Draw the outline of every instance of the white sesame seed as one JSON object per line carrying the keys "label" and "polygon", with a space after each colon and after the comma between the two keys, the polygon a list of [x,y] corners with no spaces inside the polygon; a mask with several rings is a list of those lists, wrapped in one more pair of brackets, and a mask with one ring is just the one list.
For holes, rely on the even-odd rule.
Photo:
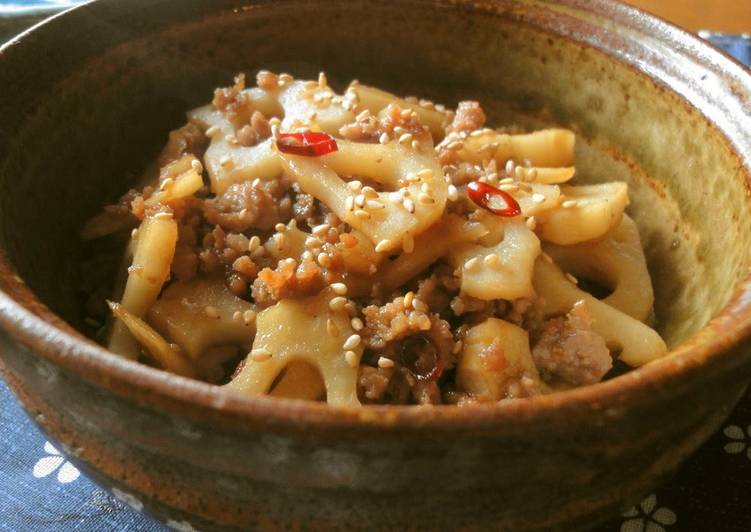
{"label": "white sesame seed", "polygon": [[250,351],[250,356],[253,361],[260,362],[268,360],[273,355],[270,351],[264,348],[257,348]]}
{"label": "white sesame seed", "polygon": [[456,151],[460,150],[464,147],[464,143],[461,141],[453,141],[446,146],[447,149],[451,151]]}
{"label": "white sesame seed", "polygon": [[464,265],[464,269],[471,270],[476,267],[479,262],[479,261],[477,257],[473,257],[466,261]]}
{"label": "white sesame seed", "polygon": [[264,256],[266,253],[266,249],[264,246],[260,246],[251,252],[251,257],[255,259]]}
{"label": "white sesame seed", "polygon": [[367,209],[381,209],[385,208],[385,205],[381,202],[377,200],[367,200],[366,205]]}
{"label": "white sesame seed", "polygon": [[368,198],[373,199],[378,198],[378,192],[372,187],[368,186],[364,186],[362,189],[362,194],[364,194],[366,198]]}
{"label": "white sesame seed", "polygon": [[284,233],[275,233],[274,237],[278,251],[284,248],[286,242],[286,238]]}
{"label": "white sesame seed", "polygon": [[368,219],[372,216],[367,211],[362,209],[357,209],[359,210],[355,210],[354,215],[362,219]]}
{"label": "white sesame seed", "polygon": [[331,265],[331,260],[328,254],[324,252],[322,252],[317,255],[316,259],[319,264],[323,267],[327,268]]}
{"label": "white sesame seed", "polygon": [[348,196],[345,201],[345,207],[348,211],[352,211],[354,208],[354,197],[352,196]]}
{"label": "white sesame seed", "polygon": [[330,285],[335,294],[342,296],[346,295],[348,290],[347,285],[343,283],[337,282],[338,283],[333,283]]}
{"label": "white sesame seed", "polygon": [[567,272],[565,275],[568,280],[574,284],[578,284],[578,280],[571,274]]}
{"label": "white sesame seed", "polygon": [[539,204],[544,202],[546,198],[544,195],[538,193],[534,193],[530,198],[532,202]]}
{"label": "white sesame seed", "polygon": [[406,134],[402,134],[397,141],[401,144],[409,143],[413,140],[413,136],[409,133],[404,133]]}
{"label": "white sesame seed", "polygon": [[162,190],[165,190],[169,188],[174,185],[174,179],[170,177],[168,177],[162,181],[159,188]]}
{"label": "white sesame seed", "polygon": [[205,132],[206,135],[211,137],[212,136],[219,131],[219,128],[216,126],[210,126]]}
{"label": "white sesame seed", "polygon": [[422,183],[421,187],[420,187],[422,192],[427,193],[429,193],[431,189],[428,183]]}
{"label": "white sesame seed", "polygon": [[331,318],[328,318],[326,324],[327,332],[330,336],[334,337],[338,337],[340,333],[339,329]]}
{"label": "white sesame seed", "polygon": [[248,251],[251,252],[255,251],[261,244],[261,241],[259,236],[255,235],[249,239],[248,247]]}
{"label": "white sesame seed", "polygon": [[575,200],[567,200],[562,203],[562,207],[566,209],[574,208],[574,207],[578,206],[578,202]]}
{"label": "white sesame seed", "polygon": [[379,367],[385,369],[394,367],[394,361],[391,359],[384,357],[379,357],[378,362],[377,362]]}
{"label": "white sesame seed", "polygon": [[405,309],[411,307],[414,299],[415,295],[413,291],[408,291],[405,295],[403,301],[403,305]]}
{"label": "white sesame seed", "polygon": [[355,368],[358,366],[358,359],[357,354],[353,351],[349,350],[344,353],[345,360],[350,367]]}
{"label": "white sesame seed", "polygon": [[230,157],[225,155],[226,156],[221,157],[219,162],[222,167],[225,168],[231,168],[234,164]]}
{"label": "white sesame seed", "polygon": [[378,242],[375,247],[375,251],[377,252],[381,252],[385,251],[391,247],[392,243],[389,239],[385,239]]}
{"label": "white sesame seed", "polygon": [[364,325],[361,319],[356,317],[351,319],[351,326],[355,331],[359,331],[363,329]]}
{"label": "white sesame seed", "polygon": [[416,182],[420,181],[420,178],[418,177],[416,173],[410,172],[406,175],[406,180],[409,182]]}
{"label": "white sesame seed", "polygon": [[324,234],[328,232],[330,228],[329,224],[324,223],[324,224],[317,225],[312,228],[312,233],[315,235],[319,236]]}
{"label": "white sesame seed", "polygon": [[327,78],[324,72],[320,71],[318,77],[318,83],[319,87],[323,88],[327,87],[328,83]]}
{"label": "white sesame seed", "polygon": [[234,145],[239,143],[237,138],[234,136],[236,135],[228,134],[226,135],[225,136],[225,141],[227,141],[229,143]]}
{"label": "white sesame seed", "polygon": [[451,201],[457,201],[459,198],[459,194],[458,190],[456,186],[452,184],[449,184],[448,189],[448,199]]}
{"label": "white sesame seed", "polygon": [[483,260],[486,265],[491,266],[492,266],[498,263],[499,258],[497,254],[493,253],[486,255]]}
{"label": "white sesame seed", "polygon": [[306,238],[304,242],[305,247],[309,249],[313,249],[318,248],[322,246],[322,241],[318,238],[314,236],[306,237]]}
{"label": "white sesame seed", "polygon": [[134,228],[131,232],[131,239],[135,240],[138,238],[139,232],[138,228]]}
{"label": "white sesame seed", "polygon": [[192,169],[199,173],[203,172],[203,166],[199,160],[195,159],[191,160],[191,165]]}
{"label": "white sesame seed", "polygon": [[514,175],[516,166],[514,160],[510,159],[506,162],[505,167],[505,171],[506,175],[510,177]]}
{"label": "white sesame seed", "polygon": [[301,259],[304,261],[309,261],[313,260],[313,253],[309,250],[305,250],[301,255]]}
{"label": "white sesame seed", "polygon": [[243,312],[243,321],[245,325],[249,325],[255,321],[256,317],[256,312],[250,309]]}
{"label": "white sesame seed", "polygon": [[379,143],[382,144],[386,144],[391,140],[388,134],[384,132],[384,133],[381,134],[379,138]]}
{"label": "white sesame seed", "polygon": [[411,143],[411,146],[413,150],[419,150],[420,148],[420,144],[419,140],[415,139],[413,139]]}
{"label": "white sesame seed", "polygon": [[349,350],[353,349],[358,346],[359,346],[362,340],[361,336],[358,334],[353,334],[347,338],[341,347],[345,350]]}
{"label": "white sesame seed", "polygon": [[357,180],[355,180],[348,182],[347,185],[350,190],[354,192],[358,192],[362,187],[363,186],[361,181]]}
{"label": "white sesame seed", "polygon": [[344,307],[347,302],[347,298],[340,296],[336,296],[329,301],[329,308],[333,311],[341,311]]}
{"label": "white sesame seed", "polygon": [[515,182],[514,178],[508,177],[500,180],[499,183],[501,185],[514,184]]}
{"label": "white sesame seed", "polygon": [[399,192],[389,192],[388,194],[388,198],[391,203],[398,204],[402,202],[403,201],[403,197],[401,193]]}
{"label": "white sesame seed", "polygon": [[408,254],[413,252],[415,247],[414,237],[410,233],[406,233],[403,239],[402,244],[403,251]]}
{"label": "white sesame seed", "polygon": [[525,179],[524,178],[526,174],[524,167],[520,166],[516,166],[514,172],[514,176],[517,180],[521,181]]}
{"label": "white sesame seed", "polygon": [[405,198],[402,203],[404,207],[408,212],[413,213],[415,212],[415,206],[414,202],[410,199],[409,198]]}
{"label": "white sesame seed", "polygon": [[525,221],[526,225],[530,230],[534,231],[536,227],[537,224],[535,216],[531,216]]}
{"label": "white sesame seed", "polygon": [[233,315],[232,316],[232,321],[238,323],[242,322],[243,318],[242,316],[242,312],[238,310],[239,311],[234,311]]}
{"label": "white sesame seed", "polygon": [[538,176],[538,172],[536,168],[532,168],[527,171],[527,180],[531,182],[536,180]]}
{"label": "white sesame seed", "polygon": [[220,316],[220,314],[217,308],[213,306],[209,305],[208,305],[204,307],[204,313],[210,318],[214,319],[218,319]]}
{"label": "white sesame seed", "polygon": [[359,194],[355,196],[354,201],[355,206],[361,208],[365,206],[366,198],[364,194]]}
{"label": "white sesame seed", "polygon": [[155,214],[154,217],[156,219],[165,220],[172,219],[174,215],[170,212],[166,212],[162,211]]}
{"label": "white sesame seed", "polygon": [[417,298],[415,297],[412,301],[412,307],[417,311],[424,312],[428,312],[428,306],[423,302]]}
{"label": "white sesame seed", "polygon": [[403,119],[407,119],[410,118],[412,111],[409,109],[403,109],[400,114],[400,115]]}
{"label": "white sesame seed", "polygon": [[356,120],[361,121],[368,117],[370,115],[370,111],[366,109],[362,111],[357,115],[355,116]]}
{"label": "white sesame seed", "polygon": [[286,232],[287,228],[287,226],[281,222],[276,224],[275,225],[274,227],[276,232],[282,233]]}

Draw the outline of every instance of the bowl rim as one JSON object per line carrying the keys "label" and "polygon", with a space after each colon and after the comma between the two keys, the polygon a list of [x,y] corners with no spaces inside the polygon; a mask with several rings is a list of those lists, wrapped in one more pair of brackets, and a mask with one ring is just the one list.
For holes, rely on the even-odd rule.
{"label": "bowl rim", "polygon": [[[532,398],[458,408],[451,405],[422,406],[406,405],[369,405],[362,407],[334,407],[321,403],[266,397],[245,397],[214,385],[181,377],[116,356],[75,330],[36,298],[16,273],[4,252],[0,249],[0,327],[18,343],[58,366],[77,374],[96,386],[112,386],[113,381],[122,384],[116,391],[119,395],[149,394],[161,406],[195,407],[206,412],[258,424],[305,429],[311,428],[421,430],[491,429],[511,424],[517,426],[560,417],[562,411],[588,411],[608,416],[655,401],[655,396],[679,393],[710,373],[726,372],[749,361],[735,351],[751,336],[751,268],[737,285],[730,300],[710,322],[671,351],[670,355],[620,376],[597,384]],[[597,24],[591,20],[607,20],[634,35],[650,35],[723,81],[724,96],[740,103],[741,110],[751,101],[751,72],[737,61],[694,35],[653,15],[613,0],[558,0],[522,1],[568,16],[589,17],[588,25]],[[740,159],[747,187],[751,186],[751,132],[744,134],[735,124],[724,121],[723,108],[711,116],[702,111],[702,116],[722,133]],[[74,12],[94,8],[103,2],[91,1],[62,12],[32,27],[0,47],[0,61],[7,47],[20,45],[28,35],[38,33]],[[496,10],[509,0],[458,0],[450,3],[458,8]],[[592,36],[582,35],[577,42],[597,48],[614,60],[624,62],[624,57],[616,57]],[[682,83],[688,83],[687,75],[666,63],[659,66]],[[654,73],[648,79],[665,82]],[[628,67],[647,77],[631,63]],[[639,53],[633,48],[623,53]],[[561,33],[560,38],[573,38]]]}

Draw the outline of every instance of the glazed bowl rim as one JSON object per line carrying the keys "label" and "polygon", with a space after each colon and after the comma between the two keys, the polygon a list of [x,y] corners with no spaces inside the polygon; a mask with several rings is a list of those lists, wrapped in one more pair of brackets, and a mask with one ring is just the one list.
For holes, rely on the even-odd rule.
{"label": "glazed bowl rim", "polygon": [[[604,382],[575,389],[527,399],[475,405],[465,409],[449,405],[426,406],[369,405],[362,407],[333,407],[320,403],[266,397],[244,397],[210,384],[181,377],[116,356],[79,333],[39,301],[16,273],[4,253],[0,249],[0,327],[19,343],[55,364],[100,386],[103,374],[109,382],[125,383],[133,392],[142,391],[167,400],[244,419],[260,421],[273,420],[279,427],[293,422],[296,426],[342,428],[370,427],[405,429],[479,429],[505,424],[533,423],[559,415],[562,410],[613,412],[660,399],[656,395],[689,386],[708,372],[742,364],[741,356],[732,359],[734,349],[751,335],[751,269],[738,283],[731,299],[709,323],[671,351],[669,356]],[[604,17],[642,33],[650,33],[716,73],[728,83],[730,79],[737,84],[725,92],[738,100],[751,101],[751,74],[741,64],[692,34],[636,8],[611,0],[559,0],[556,5],[588,15]],[[715,123],[740,159],[748,187],[751,173],[751,139],[734,135]],[[22,45],[25,38],[71,13],[100,3],[92,0],[43,21],[0,47],[0,62],[7,47]],[[493,5],[493,0],[474,2],[462,0],[454,3],[463,6]],[[610,61],[619,60],[608,53]],[[583,36],[580,43],[588,44]]]}

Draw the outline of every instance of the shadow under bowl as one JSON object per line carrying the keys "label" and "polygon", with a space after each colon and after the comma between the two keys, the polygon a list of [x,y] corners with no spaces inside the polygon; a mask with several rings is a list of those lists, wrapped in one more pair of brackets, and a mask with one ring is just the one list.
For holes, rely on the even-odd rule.
{"label": "shadow under bowl", "polygon": [[[717,428],[744,391],[749,377],[751,214],[748,186],[751,172],[751,77],[742,67],[688,34],[631,8],[604,0],[364,1],[99,0],[53,19],[0,49],[0,248],[0,355],[4,377],[38,423],[100,482],[135,504],[144,504],[158,516],[201,529],[445,529],[552,530],[590,526],[632,502],[667,476]],[[462,98],[480,99],[489,111],[491,124],[564,125],[577,131],[577,167],[581,181],[627,180],[656,292],[657,327],[673,350],[671,356],[602,384],[545,397],[470,408],[372,407],[351,410],[277,399],[237,397],[210,385],[180,378],[113,356],[82,335],[84,314],[79,267],[84,251],[76,236],[84,220],[129,187],[191,107],[206,102],[214,87],[227,84],[236,71],[253,72],[261,67],[312,78],[322,69],[338,87],[353,77],[404,94],[416,94],[452,105]]]}

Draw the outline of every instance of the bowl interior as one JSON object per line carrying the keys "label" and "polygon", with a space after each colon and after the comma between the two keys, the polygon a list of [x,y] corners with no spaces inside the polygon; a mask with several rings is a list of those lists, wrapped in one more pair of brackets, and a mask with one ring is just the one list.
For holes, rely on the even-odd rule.
{"label": "bowl interior", "polygon": [[56,20],[45,31],[58,32],[66,51],[30,56],[27,71],[0,70],[0,80],[8,90],[0,105],[7,126],[0,136],[0,239],[17,272],[51,309],[80,329],[86,314],[82,285],[112,279],[114,260],[89,263],[82,274],[82,261],[92,253],[79,242],[78,231],[85,220],[124,191],[161,148],[170,129],[183,124],[185,110],[210,100],[213,88],[230,83],[233,74],[267,68],[310,78],[323,69],[338,88],[353,78],[401,93],[423,96],[452,106],[463,98],[479,99],[490,113],[489,125],[516,124],[527,128],[555,123],[576,129],[578,178],[582,182],[625,180],[631,185],[631,213],[638,223],[656,293],[656,325],[671,347],[702,327],[728,301],[749,263],[751,229],[746,186],[747,172],[718,128],[676,93],[595,48],[566,36],[576,29],[558,29],[564,14],[552,21],[548,8],[536,2],[489,2],[473,9],[436,2],[301,2],[254,3],[243,9],[231,9],[233,2],[182,2],[178,11],[166,2],[136,2],[115,14],[113,1],[65,15],[71,28],[76,20],[101,26],[88,43],[70,36]]}

